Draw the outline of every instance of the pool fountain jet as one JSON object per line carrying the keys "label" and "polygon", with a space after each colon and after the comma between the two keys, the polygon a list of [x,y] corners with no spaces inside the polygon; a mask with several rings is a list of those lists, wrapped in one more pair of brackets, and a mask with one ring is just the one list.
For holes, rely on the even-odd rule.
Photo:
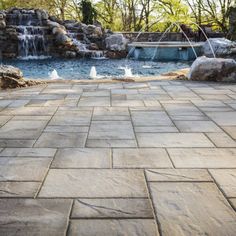
{"label": "pool fountain jet", "polygon": [[124,70],[125,74],[124,75],[125,79],[127,77],[135,77],[132,72],[132,69],[127,67],[126,65],[125,67],[121,67],[118,69]]}
{"label": "pool fountain jet", "polygon": [[49,72],[49,76],[51,80],[53,80],[60,79],[60,78],[57,71],[54,69],[50,74]]}
{"label": "pool fountain jet", "polygon": [[94,66],[92,66],[90,72],[89,77],[93,79],[96,79],[97,78],[97,74],[96,67]]}

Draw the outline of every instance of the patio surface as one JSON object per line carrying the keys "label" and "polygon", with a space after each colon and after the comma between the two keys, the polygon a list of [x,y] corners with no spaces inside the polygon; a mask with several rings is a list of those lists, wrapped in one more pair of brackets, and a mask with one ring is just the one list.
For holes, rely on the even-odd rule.
{"label": "patio surface", "polygon": [[156,235],[169,236],[195,235],[236,236],[236,85],[225,84],[159,80],[151,82],[131,83],[106,83],[80,84],[71,82],[50,84],[41,86],[0,92],[0,236],[22,235],[59,236],[65,235],[92,236],[152,236]]}

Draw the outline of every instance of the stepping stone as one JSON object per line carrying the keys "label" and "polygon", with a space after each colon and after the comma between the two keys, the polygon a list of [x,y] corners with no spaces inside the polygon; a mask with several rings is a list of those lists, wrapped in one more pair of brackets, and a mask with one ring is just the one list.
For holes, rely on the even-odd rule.
{"label": "stepping stone", "polygon": [[152,218],[154,217],[152,209],[150,199],[127,199],[117,198],[107,199],[103,198],[101,199],[75,199],[73,207],[72,212],[71,218],[86,218],[84,219],[93,218],[126,218],[124,219],[131,218]]}
{"label": "stepping stone", "polygon": [[174,149],[168,149],[168,152],[176,168],[231,168],[236,167],[236,149],[234,148],[192,148],[178,149],[172,148]]}
{"label": "stepping stone", "polygon": [[207,138],[204,134],[198,133],[136,133],[137,139],[140,147],[214,147],[214,146]]}
{"label": "stepping stone", "polygon": [[236,197],[236,170],[234,169],[211,169],[210,172],[217,183],[224,192],[227,197]]}
{"label": "stepping stone", "polygon": [[72,204],[71,200],[53,199],[0,199],[0,226],[1,235],[11,236],[12,235],[17,235],[21,236],[30,235],[40,236],[44,235],[51,236],[65,236],[67,228],[67,224],[70,212],[71,204]]}
{"label": "stepping stone", "polygon": [[146,172],[147,180],[150,181],[155,181],[178,182],[195,182],[206,181],[211,182],[213,181],[207,170],[197,169],[147,169]]}
{"label": "stepping stone", "polygon": [[75,198],[79,197],[84,198],[91,197],[95,198],[102,197],[100,198],[109,197],[132,197],[136,198],[141,197],[147,197],[147,191],[143,172],[140,170],[131,170],[109,169],[96,169],[98,170],[90,169],[50,169],[45,181],[39,194],[40,197],[66,197]]}
{"label": "stepping stone", "polygon": [[169,235],[173,236],[186,235],[212,235],[216,236],[229,235],[234,235],[236,231],[236,217],[235,213],[214,183],[164,183],[150,183],[151,193],[155,209],[157,213],[157,217],[160,223],[162,235]]}
{"label": "stepping stone", "polygon": [[111,153],[110,149],[94,148],[69,148],[67,149],[59,149],[52,163],[52,168],[110,168],[111,166]]}
{"label": "stepping stone", "polygon": [[70,224],[69,231],[69,236],[79,235],[80,236],[109,236],[113,235],[138,236],[159,236],[157,229],[157,227],[154,220],[148,219],[129,219],[123,220],[121,219],[117,220],[113,219],[115,220],[72,220]]}
{"label": "stepping stone", "polygon": [[113,167],[116,168],[167,168],[171,168],[172,164],[168,156],[167,152],[163,149],[158,149],[152,148],[154,149],[149,148],[145,149],[128,149],[122,148],[124,149],[114,149],[113,152]]}

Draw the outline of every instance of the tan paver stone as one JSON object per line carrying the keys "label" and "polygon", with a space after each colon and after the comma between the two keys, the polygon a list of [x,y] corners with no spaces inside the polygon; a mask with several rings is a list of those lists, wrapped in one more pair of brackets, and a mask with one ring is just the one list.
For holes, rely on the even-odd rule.
{"label": "tan paver stone", "polygon": [[143,171],[141,170],[99,169],[95,170],[91,169],[51,169],[48,174],[45,181],[39,194],[40,197],[69,197],[73,198],[80,197],[94,197],[92,198],[101,197],[147,197],[147,191],[145,183]]}
{"label": "tan paver stone", "polygon": [[236,231],[236,217],[235,213],[218,189],[215,184],[211,183],[154,183],[150,183],[151,193],[159,222],[161,226],[162,235],[169,235],[173,236],[186,235],[208,235],[221,236],[223,235],[234,236]]}
{"label": "tan paver stone", "polygon": [[231,138],[230,136],[223,132],[219,133],[206,133],[206,134],[211,141],[218,147],[236,147],[236,141]]}
{"label": "tan paver stone", "polygon": [[212,169],[210,170],[209,170],[215,180],[219,185],[222,190],[223,190],[227,197],[236,197],[236,169]]}
{"label": "tan paver stone", "polygon": [[[19,197],[29,197],[33,198],[35,195],[41,184],[40,182],[0,182],[0,197],[16,198]],[[1,233],[1,228],[0,231]]]}
{"label": "tan paver stone", "polygon": [[209,181],[213,181],[207,170],[197,169],[147,169],[146,172],[147,180],[150,181],[158,181],[177,182],[182,182]]}
{"label": "tan paver stone", "polygon": [[111,166],[111,153],[110,149],[94,148],[68,148],[66,149],[60,149],[57,153],[52,163],[52,167],[55,168],[110,168]]}
{"label": "tan paver stone", "polygon": [[148,148],[142,149],[127,149],[124,148],[120,149],[114,149],[113,152],[113,167],[116,168],[167,168],[171,168],[172,164],[168,156],[167,152],[163,149]]}
{"label": "tan paver stone", "polygon": [[234,139],[236,140],[236,126],[223,126],[222,128]]}
{"label": "tan paver stone", "polygon": [[51,158],[32,158],[26,157],[28,158],[20,157],[15,158],[9,157],[1,157],[0,160],[0,181],[42,181],[48,169],[51,162]]}
{"label": "tan paver stone", "polygon": [[232,168],[236,167],[236,149],[232,148],[187,148],[183,149],[169,148],[168,151],[173,162],[176,168]]}
{"label": "tan paver stone", "polygon": [[69,229],[69,236],[79,235],[80,236],[106,236],[117,235],[136,236],[158,236],[157,228],[155,224],[155,221],[150,219],[130,219],[124,220],[120,219],[122,220],[72,220]]}
{"label": "tan paver stone", "polygon": [[53,199],[0,199],[0,231],[2,236],[11,236],[15,235],[20,236],[32,235],[39,236],[45,235],[46,236],[65,236],[67,228],[67,223],[69,216],[71,205],[71,200]]}
{"label": "tan paver stone", "polygon": [[151,205],[151,201],[148,199],[137,199],[119,198],[107,199],[103,198],[101,199],[75,199],[72,211],[72,218],[120,218],[154,218],[153,213]]}
{"label": "tan paver stone", "polygon": [[141,147],[213,147],[214,145],[207,138],[204,134],[198,133],[136,133],[137,139],[140,146]]}

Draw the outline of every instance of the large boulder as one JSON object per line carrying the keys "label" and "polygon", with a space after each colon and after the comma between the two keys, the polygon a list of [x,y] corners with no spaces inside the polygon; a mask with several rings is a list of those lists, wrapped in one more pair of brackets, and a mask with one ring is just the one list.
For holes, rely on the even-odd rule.
{"label": "large boulder", "polygon": [[109,36],[105,39],[106,47],[107,49],[113,51],[122,51],[126,50],[127,45],[128,41],[127,40],[123,35],[124,34],[113,34]]}
{"label": "large boulder", "polygon": [[209,81],[219,81],[236,82],[236,61],[232,59],[214,58],[208,58],[204,56],[197,58],[192,65],[189,72],[188,77],[190,80]]}
{"label": "large boulder", "polygon": [[7,65],[1,65],[0,68],[0,84],[2,89],[14,88],[21,87],[25,87],[38,84],[40,84],[43,82],[39,81],[26,80],[23,78],[23,74],[21,70],[15,67]]}
{"label": "large boulder", "polygon": [[[208,41],[205,42],[203,46],[204,55],[208,56],[212,56],[213,54],[212,50],[213,48],[214,53],[218,56],[229,55],[233,53],[235,51],[236,47],[236,43],[224,38],[209,38]],[[210,48],[210,44],[211,46]]]}

